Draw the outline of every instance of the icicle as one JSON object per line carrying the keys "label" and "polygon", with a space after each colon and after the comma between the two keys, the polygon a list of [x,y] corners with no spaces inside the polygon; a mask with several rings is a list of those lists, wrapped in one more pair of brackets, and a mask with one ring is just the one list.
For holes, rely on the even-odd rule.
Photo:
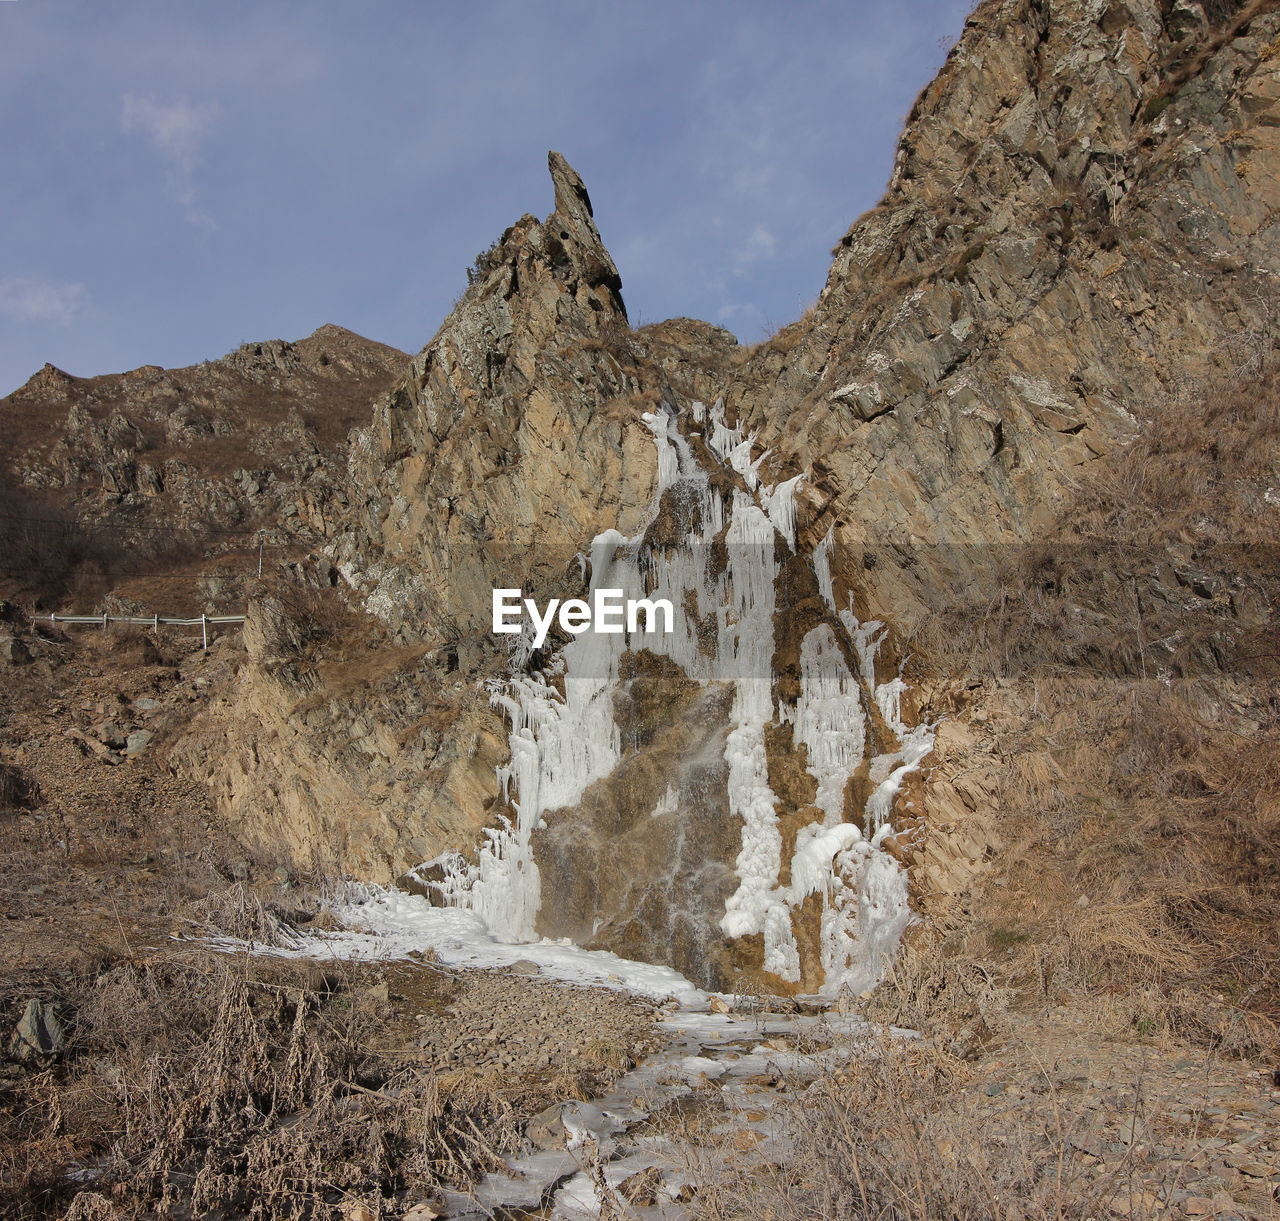
{"label": "icicle", "polygon": [[795,493],[805,477],[803,472],[772,488],[765,488],[761,490],[759,499],[773,525],[787,542],[790,548],[794,553],[796,542],[796,520]]}
{"label": "icicle", "polygon": [[669,784],[663,796],[656,804],[650,815],[651,818],[657,818],[676,813],[679,807],[679,795],[673,785]]}
{"label": "icicle", "polygon": [[824,812],[828,824],[842,821],[844,813],[844,790],[849,779],[863,762],[865,730],[861,687],[856,676],[850,673],[831,627],[823,624],[807,633],[801,645],[801,695],[794,708],[779,707],[779,720],[793,723],[796,737],[807,747],[808,770],[818,782],[816,803]]}
{"label": "icicle", "polygon": [[707,440],[708,446],[721,462],[727,462],[729,453],[744,439],[738,428],[729,429],[724,420],[724,400],[720,397],[711,408],[708,417],[711,428]]}
{"label": "icicle", "polygon": [[677,452],[671,441],[670,435],[674,428],[673,415],[664,403],[663,410],[656,413],[644,413],[641,418],[654,435],[658,453],[658,496],[675,482],[679,473],[679,464]]}
{"label": "icicle", "polygon": [[827,533],[815,549],[812,558],[815,575],[819,586],[819,590],[828,608],[832,613],[836,612],[831,563],[831,557],[835,527],[833,522]]}

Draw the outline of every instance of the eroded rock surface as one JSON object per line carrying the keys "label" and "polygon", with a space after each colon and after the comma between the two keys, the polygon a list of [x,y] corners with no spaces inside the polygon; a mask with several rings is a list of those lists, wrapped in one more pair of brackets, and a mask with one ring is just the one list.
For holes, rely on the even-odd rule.
{"label": "eroded rock surface", "polygon": [[[766,486],[808,472],[797,492],[797,551],[810,557],[829,536],[831,605],[905,628],[956,590],[997,589],[1006,549],[1037,539],[1080,468],[1128,441],[1157,403],[1189,381],[1254,369],[1273,342],[1278,243],[1280,20],[1272,3],[1216,8],[1213,21],[1147,0],[1057,4],[1004,0],[982,4],[908,121],[885,199],[842,238],[819,303],[808,316],[748,353],[715,328],[681,319],[633,333],[627,324],[617,271],[600,241],[581,179],[553,153],[556,208],[544,222],[522,217],[488,253],[458,307],[355,439],[344,493],[351,506],[328,548],[329,559],[398,643],[445,651],[474,690],[510,674],[510,660],[487,632],[491,587],[517,584],[536,597],[578,595],[586,585],[575,559],[603,529],[630,536],[650,521],[660,474],[651,416],[663,401],[688,414],[693,400],[724,395],[729,426],[752,435],[726,489],[755,461]],[[689,935],[678,920],[691,890],[713,908],[734,885],[734,829],[714,802],[668,813],[658,759],[675,768],[704,748],[714,763],[715,719],[672,690],[661,751],[639,750],[567,809],[552,810],[533,840],[553,901],[542,918],[544,930],[663,961],[718,960],[727,972],[753,968],[754,948]],[[991,761],[961,728],[944,730],[933,782],[902,787],[893,814],[914,886],[934,894],[963,890],[995,843],[990,832]],[[429,825],[408,781],[386,806],[362,805],[363,847],[337,850],[345,866],[476,849],[474,833],[508,808],[482,784],[456,798],[449,818]],[[802,753],[780,722],[769,727],[768,770],[781,826],[792,839],[816,809]],[[302,759],[345,713],[309,729],[284,694],[260,685],[260,718]],[[477,701],[475,718],[441,730],[441,750],[484,763],[505,730]],[[294,850],[340,835],[323,795],[299,788],[287,821]],[[260,795],[218,767],[227,809],[248,824]],[[844,795],[850,820],[879,783],[863,774]],[[336,771],[365,784],[377,753],[343,760]],[[237,752],[275,758],[275,748],[245,729]],[[902,654],[890,640],[878,660],[888,678]],[[904,716],[929,718],[945,709],[914,706],[908,693]]]}
{"label": "eroded rock surface", "polygon": [[837,542],[881,560],[874,579],[861,581],[876,612],[901,621],[916,606],[972,581],[990,581],[999,565],[998,546],[1033,538],[1075,469],[1128,439],[1158,400],[1201,378],[1252,369],[1273,336],[1280,241],[1274,218],[1280,184],[1278,19],[1272,4],[1237,5],[1213,28],[1150,0],[1054,3],[990,0],[977,8],[939,75],[920,95],[901,139],[892,178],[881,204],[858,220],[836,247],[829,277],[814,312],[756,351],[728,388],[728,401],[775,451],[776,470],[811,469],[803,526],[816,541],[834,524]]}

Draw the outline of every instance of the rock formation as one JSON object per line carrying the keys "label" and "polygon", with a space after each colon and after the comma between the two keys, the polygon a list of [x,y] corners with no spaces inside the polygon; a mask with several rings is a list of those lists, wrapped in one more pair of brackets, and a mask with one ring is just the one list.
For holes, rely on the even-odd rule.
{"label": "rock formation", "polygon": [[998,571],[998,544],[1032,539],[1075,469],[1127,439],[1156,402],[1207,376],[1245,370],[1272,341],[1277,305],[1280,78],[1274,5],[1159,4],[1152,0],[1040,3],[987,1],[975,11],[937,78],[920,94],[904,131],[885,198],[842,238],[815,311],[756,351],[727,388],[727,401],[775,452],[776,469],[814,471],[802,497],[804,530],[816,541],[834,522],[837,543],[878,554],[877,578],[863,584],[876,609],[902,622],[915,603]]}
{"label": "rock formation", "polygon": [[[258,546],[254,531],[265,530],[275,554],[290,543],[312,546],[332,529],[333,514],[341,508],[338,483],[349,428],[367,418],[368,403],[402,371],[405,354],[328,324],[296,344],[278,340],[246,344],[221,359],[174,370],[148,365],[123,374],[79,379],[48,365],[0,403],[0,431],[7,457],[0,491],[30,505],[37,519],[54,507],[72,514],[74,546],[87,551],[115,576],[138,575],[139,558],[189,536],[185,559]],[[205,609],[243,603],[243,581],[225,589],[215,580],[206,582]]]}
{"label": "rock formation", "polygon": [[[583,183],[559,154],[549,156],[556,205],[545,221],[521,217],[480,260],[457,307],[353,437],[344,481],[316,494],[324,561],[375,625],[348,629],[367,644],[327,658],[309,647],[276,594],[254,603],[241,675],[175,756],[212,784],[224,814],[261,850],[383,883],[408,874],[437,898],[510,917],[513,930],[561,936],[669,964],[722,988],[748,974],[770,987],[809,990],[870,978],[900,924],[895,896],[904,863],[916,894],[962,890],[993,841],[987,818],[994,773],[962,723],[948,722],[899,679],[904,639],[916,619],[960,590],[997,590],[1007,551],[1037,539],[1083,466],[1131,438],[1155,405],[1189,381],[1253,369],[1273,344],[1280,259],[1280,18],[1275,4],[1138,0],[986,0],[909,116],[885,198],[842,238],[816,308],[750,351],[716,328],[683,319],[633,331]],[[677,592],[696,621],[712,588],[731,610],[708,618],[699,641],[586,655],[561,631],[544,650],[509,649],[489,631],[490,590],[507,585],[538,599],[581,595],[604,574]],[[93,422],[94,445],[133,454],[134,422],[106,414]],[[68,393],[64,376],[46,369],[21,393],[57,398]],[[767,674],[735,669],[749,640],[766,640]],[[740,541],[756,547],[752,570],[731,551]],[[916,769],[935,747],[927,783]]]}

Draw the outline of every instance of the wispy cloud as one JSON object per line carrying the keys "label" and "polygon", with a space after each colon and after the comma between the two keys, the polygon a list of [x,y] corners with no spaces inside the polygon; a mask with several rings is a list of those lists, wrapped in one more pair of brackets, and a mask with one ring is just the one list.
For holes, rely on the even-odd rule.
{"label": "wispy cloud", "polygon": [[65,327],[70,325],[82,311],[88,301],[88,291],[83,283],[59,283],[36,276],[14,276],[0,280],[0,314],[17,323],[47,323]]}
{"label": "wispy cloud", "polygon": [[140,132],[147,136],[166,162],[166,175],[170,191],[183,208],[187,222],[199,228],[213,228],[213,221],[197,207],[195,177],[200,143],[218,118],[219,108],[216,103],[192,104],[183,98],[167,103],[127,94],[123,100],[122,125],[125,133]]}
{"label": "wispy cloud", "polygon": [[773,255],[777,245],[776,239],[770,230],[764,225],[757,225],[752,231],[745,242],[734,252],[733,267],[735,275],[742,275],[761,259]]}

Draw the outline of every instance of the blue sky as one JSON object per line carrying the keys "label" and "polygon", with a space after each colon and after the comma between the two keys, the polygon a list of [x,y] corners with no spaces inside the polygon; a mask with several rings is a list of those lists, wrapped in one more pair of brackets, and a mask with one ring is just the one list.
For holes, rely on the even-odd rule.
{"label": "blue sky", "polygon": [[571,0],[488,0],[446,5],[417,0],[217,0],[3,0],[0,4],[0,217],[0,395],[18,386],[47,360],[78,376],[214,358],[247,340],[300,337],[329,321],[414,352],[428,341],[465,285],[465,267],[525,211],[543,217],[553,205],[544,154],[559,148],[588,183],[600,230],[618,265],[633,322],[686,314],[721,323],[747,342],[796,317],[822,288],[833,242],[882,192],[903,117],[963,27],[968,0],[620,4]]}

